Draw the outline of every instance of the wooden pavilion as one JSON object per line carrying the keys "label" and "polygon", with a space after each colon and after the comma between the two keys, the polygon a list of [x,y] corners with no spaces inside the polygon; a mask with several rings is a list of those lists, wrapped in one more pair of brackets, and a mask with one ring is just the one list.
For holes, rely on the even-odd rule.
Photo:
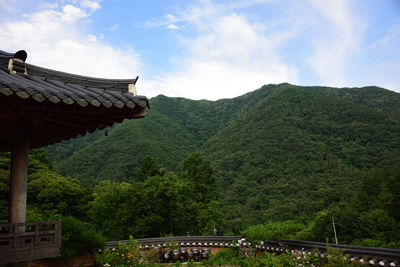
{"label": "wooden pavilion", "polygon": [[0,152],[11,151],[9,212],[8,223],[0,225],[0,264],[10,263],[14,266],[24,266],[24,262],[34,259],[53,257],[60,255],[61,245],[61,222],[26,223],[27,174],[29,149],[45,146],[104,128],[127,119],[144,118],[148,99],[144,96],[137,96],[135,85],[138,78],[122,80],[93,78],[65,73],[40,67],[25,63],[28,54],[22,50],[14,54],[7,53],[0,50]]}

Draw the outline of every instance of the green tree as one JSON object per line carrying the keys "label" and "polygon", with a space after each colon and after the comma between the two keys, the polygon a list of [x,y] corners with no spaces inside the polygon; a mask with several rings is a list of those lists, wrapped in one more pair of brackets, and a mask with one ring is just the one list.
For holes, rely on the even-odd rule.
{"label": "green tree", "polygon": [[192,199],[190,194],[191,190],[190,186],[186,180],[179,179],[175,174],[170,172],[162,176],[157,175],[149,178],[142,184],[145,189],[145,198],[151,205],[151,214],[153,218],[161,217],[161,220],[154,220],[153,222],[156,226],[155,230],[163,235],[170,234],[179,235],[186,234],[186,232],[190,230],[189,223],[192,218],[193,211],[191,208]]}
{"label": "green tree", "polygon": [[249,240],[252,240],[252,242],[259,242],[262,240],[277,240],[293,238],[297,232],[301,231],[301,230],[305,229],[305,225],[301,223],[294,221],[285,221],[281,222],[274,222],[270,223],[251,226],[246,230],[241,233]]}
{"label": "green tree", "polygon": [[192,153],[189,157],[184,160],[183,165],[183,175],[192,183],[194,196],[193,196],[196,201],[202,202],[206,202],[216,199],[216,193],[215,191],[216,187],[216,183],[215,176],[213,176],[213,171],[210,162],[204,160],[199,152],[195,152],[197,153]]}
{"label": "green tree", "polygon": [[[96,230],[93,226],[86,222],[84,222],[71,216],[65,216],[59,217],[62,221],[62,257],[73,257],[79,254],[84,253],[93,253],[96,249],[104,247],[107,240],[103,235]],[[56,217],[51,218],[54,220]]]}
{"label": "green tree", "polygon": [[[131,183],[113,183],[106,181],[101,182],[94,190],[94,199],[91,203],[90,218],[94,225],[103,231],[108,238],[116,240],[126,238],[130,235],[137,237],[147,237],[172,234],[177,235],[212,233],[214,227],[222,225],[223,219],[222,204],[216,200],[215,190],[215,179],[211,176],[212,170],[209,164],[196,155],[187,161],[195,159],[194,164],[187,164],[184,172],[177,174],[165,171],[160,174],[158,165],[153,160],[146,160],[144,166],[151,166],[146,170],[154,170],[155,172],[140,171],[144,174],[142,177],[143,181],[135,180]],[[197,171],[194,178],[187,173],[193,174],[192,167]]]}
{"label": "green tree", "polygon": [[75,216],[81,218],[85,218],[87,211],[87,205],[91,194],[89,190],[80,186],[80,183],[76,180],[64,177],[51,170],[45,169],[39,169],[39,170],[29,175],[27,187],[28,189],[28,198],[27,203],[30,208],[38,208],[44,215],[48,216],[55,212],[66,216],[69,215]]}
{"label": "green tree", "polygon": [[192,201],[190,207],[192,218],[190,221],[191,227],[191,231],[195,234],[213,234],[213,229],[217,226],[220,230],[224,222],[225,215],[224,214],[222,205],[218,200],[218,195],[216,191],[216,180],[213,174],[213,170],[209,161],[204,160],[199,152],[195,152],[188,156],[183,163],[182,172],[180,176],[182,180],[187,180],[190,188],[188,189],[190,193]]}
{"label": "green tree", "polygon": [[148,178],[154,176],[158,175],[163,176],[165,172],[165,170],[159,165],[149,156],[146,156],[142,161],[137,172],[137,174],[135,177],[135,181],[139,181],[142,182]]}
{"label": "green tree", "polygon": [[[137,187],[133,188],[129,183],[112,183],[108,181],[104,181],[94,188],[94,199],[91,203],[91,207],[89,212],[90,218],[94,225],[106,235],[110,240],[119,240],[127,237],[131,234],[137,234],[134,236],[139,236],[144,235],[146,231],[144,222],[140,223],[140,220],[146,212],[142,210],[140,200],[143,199],[141,191]],[[135,221],[139,222],[134,226]],[[137,228],[141,228],[138,232]]]}

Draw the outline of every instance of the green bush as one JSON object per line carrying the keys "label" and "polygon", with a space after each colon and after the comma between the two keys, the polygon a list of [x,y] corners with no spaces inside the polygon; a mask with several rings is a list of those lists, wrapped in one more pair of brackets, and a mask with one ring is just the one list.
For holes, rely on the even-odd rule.
{"label": "green bush", "polygon": [[88,223],[79,220],[71,216],[61,217],[62,221],[62,257],[73,257],[79,254],[93,252],[97,248],[103,247],[107,239],[98,232]]}
{"label": "green bush", "polygon": [[242,260],[239,255],[239,250],[234,248],[229,248],[225,250],[223,250],[211,256],[208,260],[205,260],[201,263],[205,266],[221,266],[229,264],[237,265],[241,263],[243,261]]}
{"label": "green bush", "polygon": [[251,226],[246,230],[241,233],[250,241],[258,243],[262,240],[278,240],[291,238],[297,233],[305,229],[305,225],[297,222],[288,220],[283,222],[276,222],[270,223]]}
{"label": "green bush", "polygon": [[97,253],[95,254],[96,262],[99,266],[112,266],[137,267],[141,267],[160,266],[157,262],[158,258],[158,254],[155,250],[151,250],[145,253],[142,253],[136,240],[132,240],[134,239],[131,235],[128,243],[118,243],[118,249],[113,248],[113,249],[106,248],[101,254]]}
{"label": "green bush", "polygon": [[213,255],[209,259],[202,262],[203,266],[237,266],[246,267],[259,266],[282,267],[315,266],[324,266],[335,267],[339,266],[344,267],[351,267],[364,266],[360,263],[348,263],[342,252],[338,250],[329,249],[328,253],[331,256],[323,258],[318,256],[314,253],[303,253],[303,251],[297,251],[292,254],[289,252],[283,253],[279,255],[272,253],[267,253],[259,254],[254,257],[250,257],[240,256],[238,248],[231,248],[218,252],[217,254]]}

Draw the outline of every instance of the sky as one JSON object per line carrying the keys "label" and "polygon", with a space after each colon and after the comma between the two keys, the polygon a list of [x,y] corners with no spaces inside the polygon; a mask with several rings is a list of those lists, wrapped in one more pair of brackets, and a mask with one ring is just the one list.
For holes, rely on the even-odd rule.
{"label": "sky", "polygon": [[22,49],[28,52],[28,63],[61,71],[94,77],[111,78],[140,78],[136,85],[139,94],[150,98],[161,94],[173,97],[214,100],[235,97],[257,89],[266,84],[288,83],[305,86],[359,87],[373,85],[400,92],[400,0],[194,0],[0,0],[0,50],[12,53]]}

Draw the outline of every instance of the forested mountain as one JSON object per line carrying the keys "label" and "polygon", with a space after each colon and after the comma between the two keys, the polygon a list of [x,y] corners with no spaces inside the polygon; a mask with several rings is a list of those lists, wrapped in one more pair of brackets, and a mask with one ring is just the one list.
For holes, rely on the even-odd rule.
{"label": "forested mountain", "polygon": [[192,152],[199,150],[203,144],[229,124],[231,120],[235,120],[274,90],[276,88],[271,85],[234,99],[225,99],[217,101],[209,101],[205,100],[197,101],[180,98],[171,98],[161,95],[150,100],[151,109],[147,111],[146,119],[126,121],[107,130],[109,135],[105,137],[105,130],[74,139],[51,146],[47,149],[51,162],[60,173],[77,178],[85,184],[95,184],[102,180],[128,181],[135,175],[139,163],[148,155],[163,166],[173,171],[180,170],[182,161]]}
{"label": "forested mountain", "polygon": [[400,94],[376,87],[352,88],[303,87],[287,84],[265,86],[240,97],[215,101],[196,101],[180,98],[172,98],[160,95],[150,100],[151,108],[143,120],[126,121],[109,129],[106,137],[104,131],[52,146],[48,148],[49,157],[56,169],[63,174],[76,178],[88,185],[96,185],[100,180],[131,181],[137,174],[139,164],[147,155],[160,165],[171,171],[181,170],[182,162],[191,152],[200,151],[213,167],[222,201],[227,213],[226,224],[220,227],[227,233],[237,233],[251,225],[263,222],[291,219],[310,220],[315,213],[337,202],[350,199],[362,181],[372,170],[398,166],[400,162]]}
{"label": "forested mountain", "polygon": [[[223,191],[223,200],[228,212],[227,221],[231,224],[228,228],[238,230],[253,224],[273,220],[304,219],[334,202],[349,199],[357,188],[361,180],[371,169],[392,166],[400,163],[400,122],[393,117],[366,106],[345,100],[314,93],[309,90],[288,85],[280,87],[256,105],[252,109],[209,140],[202,148],[203,153],[212,162]],[[244,213],[247,216],[237,216]]]}
{"label": "forested mountain", "polygon": [[[303,113],[309,110],[309,114],[293,114],[283,113],[279,115],[291,120],[296,119],[296,116],[309,116],[304,120],[309,126],[315,123],[325,123],[329,129],[330,118],[324,115],[312,120],[307,120],[317,115],[313,109],[326,108],[320,102],[336,99],[338,107],[345,103],[350,108],[354,103],[374,109],[374,111],[365,109],[359,112],[376,112],[382,116],[396,120],[400,120],[400,95],[391,91],[375,87],[353,88],[299,87],[286,84],[264,86],[255,91],[236,98],[213,101],[195,101],[182,98],[172,98],[161,95],[150,100],[151,107],[145,119],[139,120],[127,121],[108,129],[108,136],[105,136],[104,130],[75,139],[51,146],[47,149],[51,163],[63,174],[75,177],[88,184],[95,184],[101,180],[129,180],[135,175],[138,164],[145,156],[150,156],[163,166],[173,170],[179,170],[182,161],[189,153],[202,149],[207,158],[210,145],[202,146],[214,136],[220,136],[216,139],[224,139],[225,128],[232,123],[243,123],[248,113],[257,113],[264,112],[268,105],[274,104],[279,108],[280,102],[288,100],[284,96],[280,98],[270,93],[292,87],[292,92],[300,92],[309,93],[304,97],[311,97]],[[340,117],[348,117],[347,112],[352,112],[351,108],[346,111],[344,107],[330,111],[335,112],[339,126],[342,122]],[[254,130],[259,129],[264,122],[254,123],[249,127],[254,126]],[[269,103],[256,106],[259,102],[269,101]],[[285,110],[289,112],[292,103],[285,103],[289,106]],[[353,127],[355,131],[362,131],[362,128]],[[297,109],[303,108],[299,105]]]}

